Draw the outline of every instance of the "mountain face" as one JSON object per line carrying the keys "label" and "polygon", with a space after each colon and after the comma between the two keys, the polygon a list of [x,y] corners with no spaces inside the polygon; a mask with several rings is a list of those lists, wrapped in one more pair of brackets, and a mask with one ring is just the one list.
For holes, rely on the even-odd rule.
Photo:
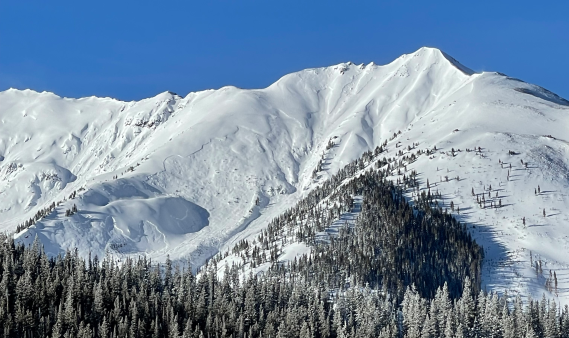
{"label": "mountain face", "polygon": [[[52,255],[77,247],[81,255],[146,255],[162,261],[166,256],[198,266],[214,254],[258,233],[272,220],[350,162],[387,141],[385,158],[397,158],[412,149],[438,149],[427,156],[421,156],[405,169],[417,171],[421,188],[439,193],[449,211],[468,226],[470,233],[487,252],[481,279],[487,289],[539,296],[545,292],[569,301],[569,276],[563,270],[569,263],[569,197],[569,148],[565,135],[569,120],[569,102],[542,88],[498,73],[475,73],[438,49],[423,48],[383,66],[345,63],[330,67],[310,69],[287,75],[263,90],[246,90],[230,87],[193,93],[183,97],[167,92],[136,102],[124,102],[108,98],[67,99],[48,93],[11,89],[0,93],[0,229],[6,231],[22,230],[15,235],[16,240],[28,244],[37,236]],[[559,286],[554,290],[551,286],[550,272],[556,272]]]}

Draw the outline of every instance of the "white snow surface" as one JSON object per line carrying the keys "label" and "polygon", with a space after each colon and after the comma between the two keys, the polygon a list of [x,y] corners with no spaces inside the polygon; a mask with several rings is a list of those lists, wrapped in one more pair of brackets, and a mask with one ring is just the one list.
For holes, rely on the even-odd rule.
{"label": "white snow surface", "polygon": [[[558,296],[562,303],[569,303],[569,145],[566,134],[569,123],[569,102],[538,86],[492,72],[475,73],[438,49],[422,48],[383,66],[347,63],[288,74],[264,90],[245,90],[233,87],[191,93],[184,97],[168,92],[136,102],[124,102],[110,98],[63,98],[51,93],[11,89],[0,93],[0,230],[10,231],[53,202],[64,201],[54,212],[14,238],[29,245],[37,235],[51,255],[76,247],[81,255],[145,255],[161,261],[167,257],[199,266],[215,253],[232,247],[239,239],[255,237],[271,219],[288,208],[341,167],[400,132],[388,145],[388,158],[418,141],[416,149],[439,148],[436,156],[422,156],[406,170],[418,170],[424,189],[429,178],[432,190],[439,190],[447,202],[460,207],[459,219],[468,224],[473,237],[487,250],[483,278],[486,289],[542,297],[544,285],[550,270],[555,270],[559,281]],[[492,184],[491,200],[502,199],[502,209],[479,208],[470,190],[481,193]],[[324,155],[326,161],[319,179],[312,179],[312,172]],[[541,259],[544,273],[538,276],[530,264],[530,250],[534,262]],[[75,204],[79,212],[66,218],[65,211]],[[483,156],[464,150],[481,147]],[[328,141],[335,137],[336,146],[326,151]],[[450,148],[460,149],[456,156],[450,156]],[[77,191],[77,198],[69,200],[71,192]],[[539,184],[542,194],[533,194]],[[310,249],[296,244],[305,253]],[[506,176],[511,162],[509,182]]]}

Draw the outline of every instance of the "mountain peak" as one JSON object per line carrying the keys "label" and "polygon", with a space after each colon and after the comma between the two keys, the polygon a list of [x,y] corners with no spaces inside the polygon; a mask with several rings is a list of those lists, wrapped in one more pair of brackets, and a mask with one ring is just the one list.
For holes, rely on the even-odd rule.
{"label": "mountain peak", "polygon": [[[438,48],[423,47],[386,65],[342,63],[328,67],[308,69],[287,75],[266,89],[247,90],[230,87],[193,93],[180,100],[173,93],[165,92],[130,104],[106,99],[58,99],[52,94],[12,90],[0,94],[0,231],[10,231],[20,224],[17,242],[30,246],[37,234],[48,253],[55,255],[77,246],[80,255],[146,255],[154,259],[190,260],[197,268],[218,251],[264,229],[268,223],[363,154],[383,150],[373,161],[363,160],[357,170],[393,170],[389,178],[400,184],[413,172],[445,199],[440,211],[453,204],[459,221],[468,225],[473,237],[485,247],[489,264],[482,277],[495,290],[513,289],[540,294],[530,262],[530,249],[535,260],[544,259],[548,269],[561,271],[569,262],[569,229],[564,215],[569,208],[569,199],[562,193],[569,188],[568,143],[563,139],[569,120],[566,102],[541,88],[492,73],[469,77],[472,71]],[[569,290],[569,279],[561,280],[559,290]],[[494,243],[488,233],[500,234],[500,243]],[[569,303],[569,291],[558,294]],[[51,205],[49,216],[37,219]],[[411,199],[417,196],[413,189],[405,195]],[[69,215],[74,206],[80,211]]]}
{"label": "mountain peak", "polygon": [[420,57],[428,60],[432,62],[446,61],[447,62],[462,72],[466,75],[473,75],[475,72],[471,69],[465,66],[448,54],[441,50],[437,48],[433,47],[427,47],[425,46],[420,48],[416,51],[410,55],[415,58],[416,57]]}

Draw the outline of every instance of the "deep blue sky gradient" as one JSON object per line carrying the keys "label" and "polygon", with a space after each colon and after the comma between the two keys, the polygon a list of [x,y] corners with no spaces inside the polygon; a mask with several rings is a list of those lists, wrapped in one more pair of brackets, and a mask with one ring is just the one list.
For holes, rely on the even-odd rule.
{"label": "deep blue sky gradient", "polygon": [[0,1],[0,91],[11,87],[51,91],[65,97],[108,96],[126,100],[142,99],[169,90],[185,96],[188,92],[231,85],[246,88],[261,88],[269,85],[285,74],[305,68],[327,66],[346,61],[385,64],[402,54],[412,52],[423,46],[438,47],[475,71],[498,71],[544,87],[569,99],[569,1],[563,1],[382,1],[318,1],[312,0],[212,1],[63,1]]}

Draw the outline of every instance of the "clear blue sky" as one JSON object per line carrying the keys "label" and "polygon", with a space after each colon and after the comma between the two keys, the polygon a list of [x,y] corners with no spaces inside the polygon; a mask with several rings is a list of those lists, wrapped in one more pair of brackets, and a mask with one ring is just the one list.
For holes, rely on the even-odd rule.
{"label": "clear blue sky", "polygon": [[511,1],[507,0],[447,1],[280,1],[274,0],[252,1],[245,0],[223,1],[76,1],[8,1],[0,1],[0,91],[11,87],[52,91],[62,96],[77,97],[94,95],[115,97],[124,100],[140,99],[168,90],[184,95],[192,91],[233,85],[244,88],[263,88],[287,73],[311,67],[326,66],[346,61],[385,64],[404,53],[409,53],[423,46],[440,48],[473,70],[498,71],[542,86],[569,99],[569,1]]}

